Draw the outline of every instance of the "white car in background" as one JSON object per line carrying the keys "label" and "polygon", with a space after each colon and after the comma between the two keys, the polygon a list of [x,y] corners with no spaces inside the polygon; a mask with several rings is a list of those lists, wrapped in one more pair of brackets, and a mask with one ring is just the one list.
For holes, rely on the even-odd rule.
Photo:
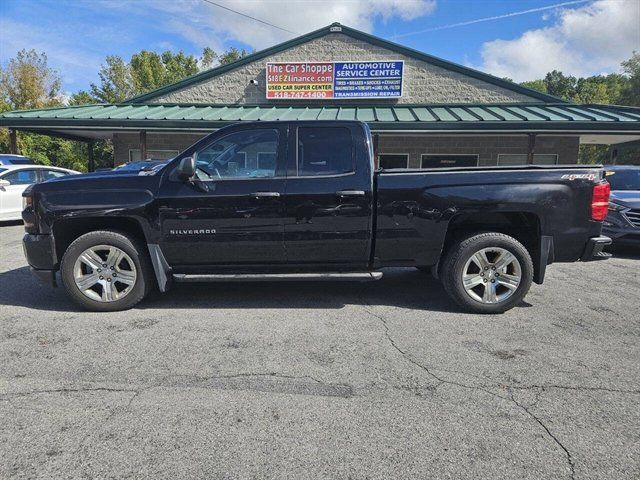
{"label": "white car in background", "polygon": [[22,193],[29,185],[40,182],[73,174],[79,174],[80,172],[57,167],[37,165],[0,165],[0,221],[21,220],[22,204]]}

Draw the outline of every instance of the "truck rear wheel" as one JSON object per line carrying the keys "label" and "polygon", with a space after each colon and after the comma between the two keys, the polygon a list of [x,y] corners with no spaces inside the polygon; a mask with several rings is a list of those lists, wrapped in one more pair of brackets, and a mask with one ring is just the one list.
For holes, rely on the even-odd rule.
{"label": "truck rear wheel", "polygon": [[153,280],[152,269],[144,246],[126,234],[114,231],[94,231],[81,236],[74,241],[66,250],[61,261],[61,277],[65,290],[74,302],[89,310],[98,311],[116,311],[131,308],[143,299],[150,290]]}
{"label": "truck rear wheel", "polygon": [[530,288],[533,276],[533,266],[531,258],[525,247],[515,239],[505,234],[490,232],[471,236],[455,244],[448,252],[441,268],[441,277],[445,290],[452,299],[465,310],[476,313],[502,313],[510,309],[522,300]]}

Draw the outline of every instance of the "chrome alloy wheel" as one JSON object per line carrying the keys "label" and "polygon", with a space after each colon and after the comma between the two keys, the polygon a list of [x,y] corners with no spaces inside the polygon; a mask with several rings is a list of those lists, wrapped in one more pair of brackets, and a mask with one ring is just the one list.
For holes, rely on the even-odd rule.
{"label": "chrome alloy wheel", "polygon": [[509,251],[500,247],[489,247],[480,250],[471,256],[464,266],[462,277],[464,288],[467,294],[476,301],[487,304],[493,304],[502,302],[512,296],[520,284],[522,277],[522,270],[518,259]]}
{"label": "chrome alloy wheel", "polygon": [[93,300],[101,302],[110,302],[118,300],[129,294],[136,282],[137,276],[135,264],[129,255],[119,248],[111,245],[98,245],[86,249],[77,259],[74,265],[73,275],[76,286],[84,295]]}

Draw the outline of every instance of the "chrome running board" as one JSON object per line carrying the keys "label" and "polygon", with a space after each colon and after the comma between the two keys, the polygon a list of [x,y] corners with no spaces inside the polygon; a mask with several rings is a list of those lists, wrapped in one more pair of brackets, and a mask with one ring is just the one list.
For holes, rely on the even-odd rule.
{"label": "chrome running board", "polygon": [[347,272],[343,273],[337,272],[303,273],[284,273],[262,274],[173,274],[173,279],[177,282],[240,282],[263,281],[362,281],[373,281],[381,279],[384,273],[375,271],[377,272]]}

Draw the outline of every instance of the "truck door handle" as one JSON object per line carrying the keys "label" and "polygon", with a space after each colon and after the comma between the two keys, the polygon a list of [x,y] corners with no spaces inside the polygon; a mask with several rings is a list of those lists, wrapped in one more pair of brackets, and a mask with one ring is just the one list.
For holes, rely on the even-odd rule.
{"label": "truck door handle", "polygon": [[361,196],[365,196],[365,191],[359,190],[340,190],[342,191],[337,191],[336,194],[337,195],[341,197],[350,197]]}
{"label": "truck door handle", "polygon": [[255,192],[251,194],[253,197],[258,198],[265,198],[269,197],[271,198],[280,196],[280,192],[266,192],[260,191],[262,192]]}

